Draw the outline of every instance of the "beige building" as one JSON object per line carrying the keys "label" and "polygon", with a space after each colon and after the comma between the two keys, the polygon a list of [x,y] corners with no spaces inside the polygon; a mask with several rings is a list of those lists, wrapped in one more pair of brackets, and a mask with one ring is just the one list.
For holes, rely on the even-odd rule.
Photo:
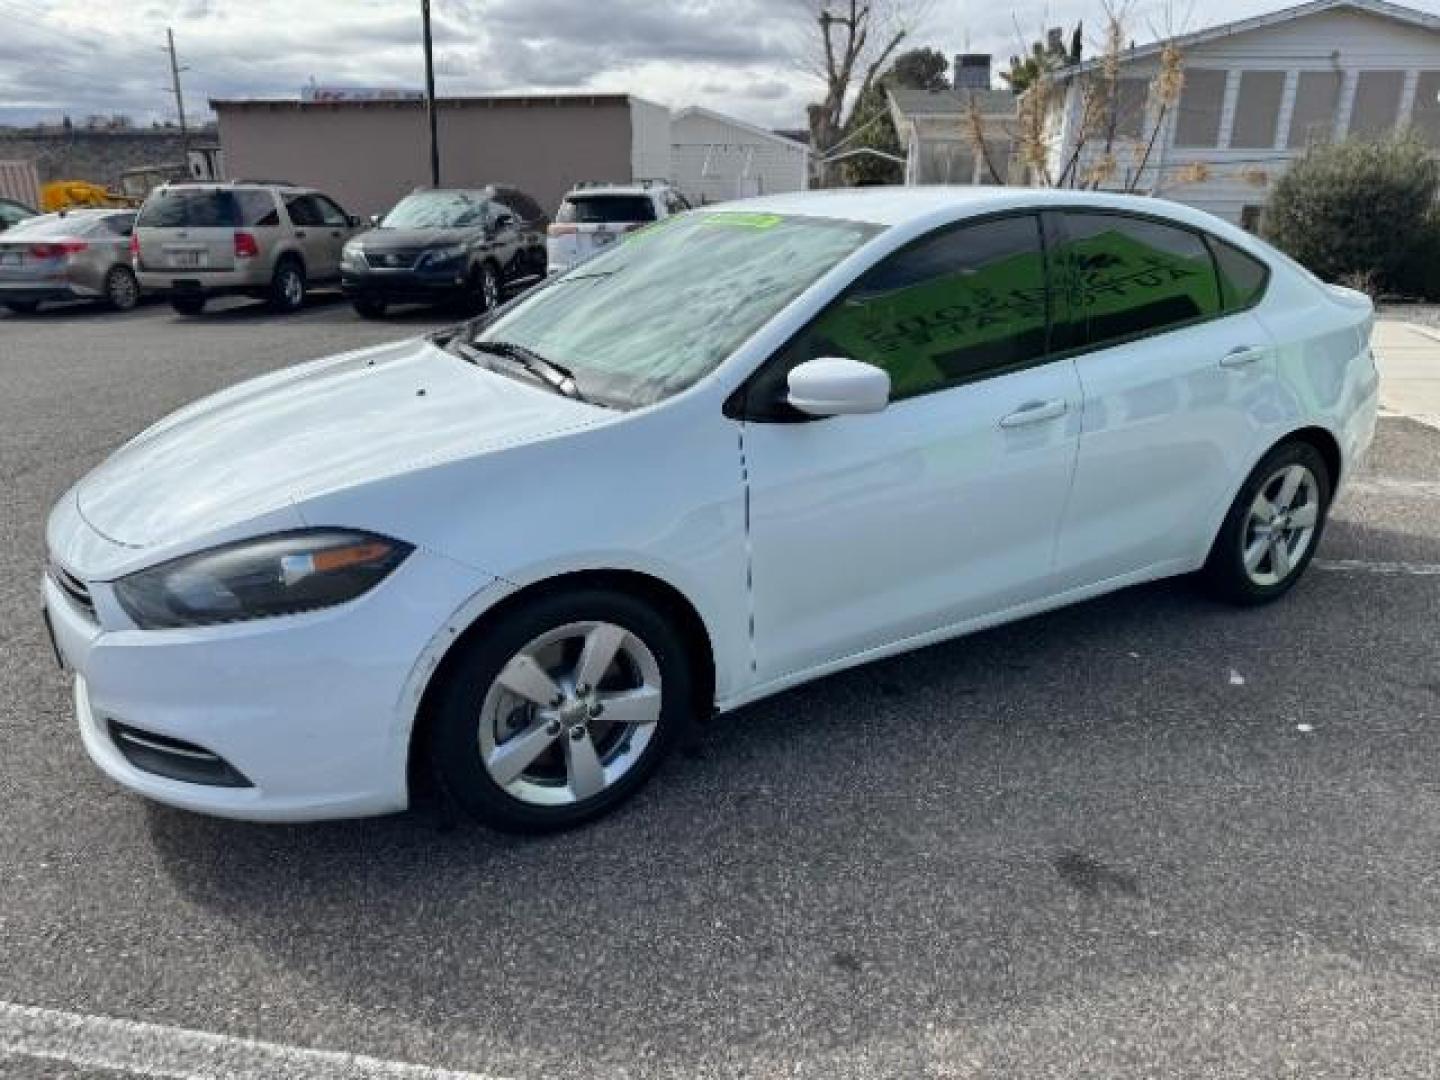
{"label": "beige building", "polygon": [[[623,93],[562,95],[440,98],[437,103],[442,185],[463,186],[503,183],[520,187],[552,214],[567,191],[581,180],[618,181],[669,176],[671,164],[670,113],[665,107]],[[423,102],[412,100],[363,100],[307,101],[291,100],[213,100],[228,175],[233,178],[281,180],[315,187],[332,195],[351,213],[383,213],[408,191],[429,184],[428,130]]]}

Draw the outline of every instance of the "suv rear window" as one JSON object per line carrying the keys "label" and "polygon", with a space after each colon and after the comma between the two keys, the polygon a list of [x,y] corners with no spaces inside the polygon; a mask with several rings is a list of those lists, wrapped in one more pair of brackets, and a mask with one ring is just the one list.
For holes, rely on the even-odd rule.
{"label": "suv rear window", "polygon": [[141,209],[137,221],[138,227],[161,228],[231,228],[241,225],[239,207],[233,192],[228,191],[208,190],[173,190],[158,190],[152,194]]}
{"label": "suv rear window", "polygon": [[556,222],[575,224],[650,222],[656,219],[653,202],[648,195],[587,195],[567,197],[562,203],[556,217]]}

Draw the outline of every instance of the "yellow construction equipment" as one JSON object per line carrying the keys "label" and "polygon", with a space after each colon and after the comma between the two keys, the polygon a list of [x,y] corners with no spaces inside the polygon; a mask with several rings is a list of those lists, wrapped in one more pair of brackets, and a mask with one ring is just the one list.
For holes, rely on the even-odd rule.
{"label": "yellow construction equipment", "polygon": [[76,180],[61,180],[43,184],[40,189],[41,211],[47,213],[75,207],[131,207],[139,205],[139,201],[117,192],[113,192],[98,184]]}

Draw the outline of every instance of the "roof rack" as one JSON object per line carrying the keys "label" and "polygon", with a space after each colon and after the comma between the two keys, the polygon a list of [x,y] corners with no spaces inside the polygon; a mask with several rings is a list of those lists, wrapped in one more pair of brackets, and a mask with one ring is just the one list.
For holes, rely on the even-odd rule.
{"label": "roof rack", "polygon": [[628,181],[600,180],[586,180],[578,181],[574,186],[574,190],[614,187],[637,187],[648,189],[659,186],[668,186],[671,182],[665,178],[636,178]]}

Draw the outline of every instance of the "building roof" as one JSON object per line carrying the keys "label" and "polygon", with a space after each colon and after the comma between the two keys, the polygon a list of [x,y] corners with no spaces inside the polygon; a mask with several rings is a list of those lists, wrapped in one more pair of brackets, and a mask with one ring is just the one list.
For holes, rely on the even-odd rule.
{"label": "building roof", "polygon": [[1013,115],[1016,109],[1017,96],[1011,91],[1003,89],[930,91],[906,86],[887,86],[886,91],[897,111],[906,118],[966,115],[971,106],[971,101],[976,100],[982,115]]}
{"label": "building roof", "polygon": [[[1279,24],[1295,19],[1334,10],[1352,10],[1394,20],[1424,29],[1440,32],[1440,16],[1383,0],[1311,0],[1262,15],[1218,25],[1126,50],[1120,57],[1122,64],[1144,59],[1158,53],[1164,44],[1171,42],[1183,49]],[[1055,79],[1062,81],[1093,69],[1104,59],[1096,57],[1056,72]]]}
{"label": "building roof", "polygon": [[689,106],[672,113],[672,121],[678,121],[692,116],[699,117],[730,126],[754,136],[783,145],[790,149],[809,151],[808,143],[795,140],[773,130],[760,127],[739,119],[699,106]]}
{"label": "building roof", "polygon": [[[643,100],[634,95],[618,93],[579,93],[573,94],[461,96],[440,96],[436,100],[438,106],[463,108],[493,108],[567,106],[609,106]],[[278,110],[293,111],[326,110],[372,110],[415,109],[424,107],[423,99],[359,99],[324,101],[303,101],[298,98],[279,98],[210,99],[209,104],[213,110]]]}

